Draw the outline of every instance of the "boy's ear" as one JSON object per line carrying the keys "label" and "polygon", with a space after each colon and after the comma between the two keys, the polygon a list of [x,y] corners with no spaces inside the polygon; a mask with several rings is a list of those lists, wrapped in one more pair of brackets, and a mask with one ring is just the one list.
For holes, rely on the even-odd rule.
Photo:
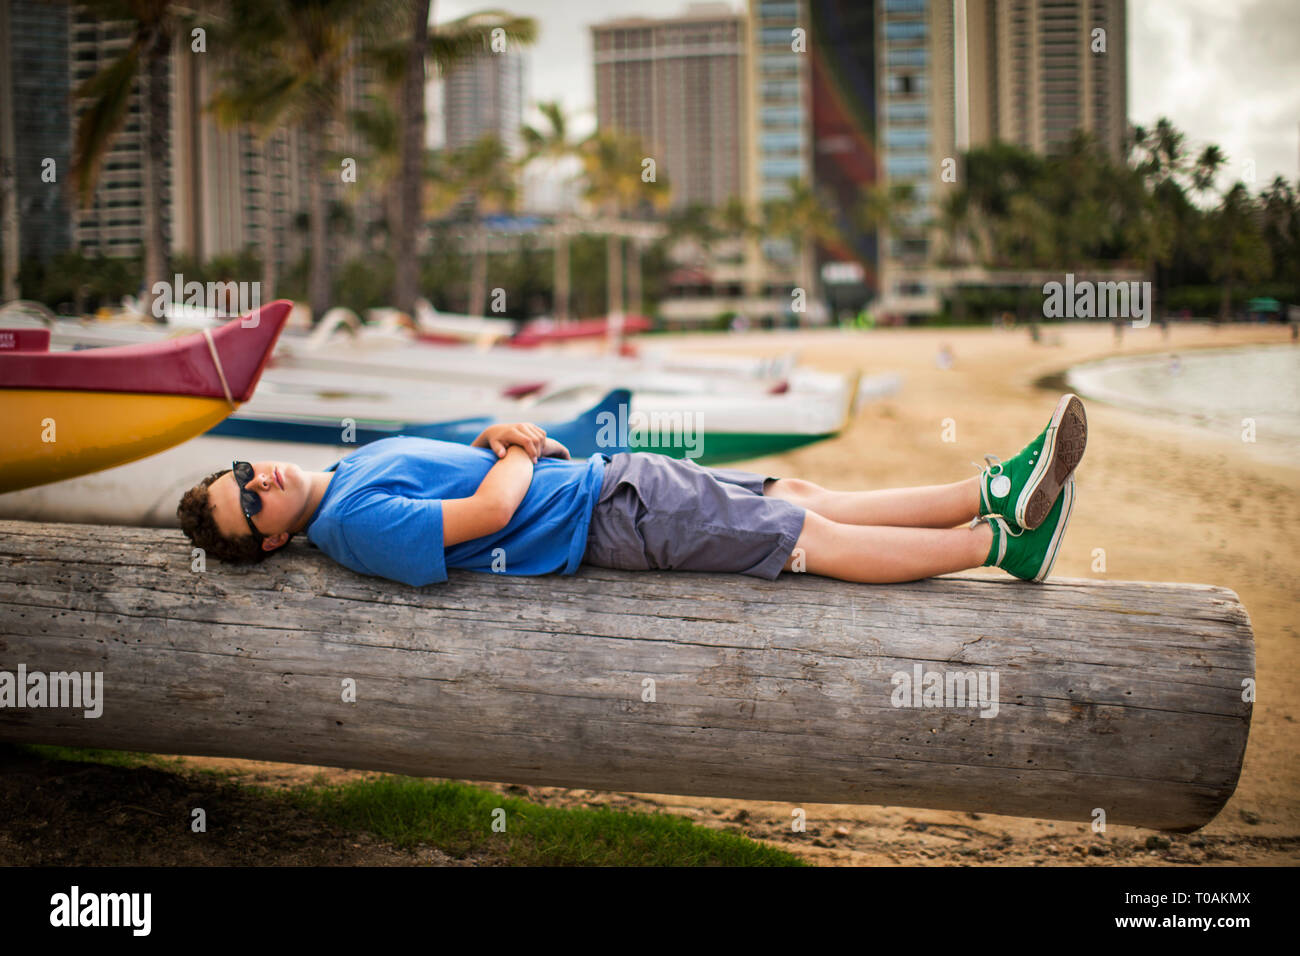
{"label": "boy's ear", "polygon": [[292,539],[292,535],[287,532],[281,532],[281,533],[265,538],[262,543],[263,550],[272,551],[281,547]]}

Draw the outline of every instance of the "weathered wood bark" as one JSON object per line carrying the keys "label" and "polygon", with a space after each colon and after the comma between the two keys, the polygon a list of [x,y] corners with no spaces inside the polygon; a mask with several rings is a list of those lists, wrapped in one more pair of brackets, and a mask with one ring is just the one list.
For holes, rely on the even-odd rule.
{"label": "weathered wood bark", "polygon": [[[191,547],[178,530],[0,522],[0,670],[103,672],[102,716],[65,708],[0,708],[0,739],[173,753],[233,756],[476,780],[813,803],[873,803],[1089,821],[1100,807],[1109,823],[1187,830],[1209,822],[1232,794],[1240,772],[1251,713],[1241,685],[1255,674],[1250,620],[1232,590],[1208,586],[1058,580],[1036,586],[999,578],[953,576],[907,585],[861,586],[792,573],[773,583],[737,575],[617,572],[585,567],[577,576],[530,578],[454,572],[450,583],[419,589],[350,573],[304,542],[258,566],[191,569]],[[894,706],[893,674],[923,671],[997,673],[997,715],[981,718],[979,708]],[[356,702],[342,699],[346,680],[355,680]]]}

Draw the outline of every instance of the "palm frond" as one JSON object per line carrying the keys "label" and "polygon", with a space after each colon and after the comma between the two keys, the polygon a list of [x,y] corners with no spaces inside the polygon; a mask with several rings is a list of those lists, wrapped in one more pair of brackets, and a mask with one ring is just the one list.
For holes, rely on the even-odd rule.
{"label": "palm frond", "polygon": [[72,163],[73,177],[82,207],[88,204],[93,196],[101,165],[123,125],[139,67],[141,49],[138,41],[132,43],[120,58],[83,82],[74,93],[75,97],[92,99],[90,105],[78,115]]}
{"label": "palm frond", "polygon": [[442,75],[473,55],[490,51],[493,32],[500,28],[509,45],[526,45],[534,42],[538,33],[536,20],[530,17],[520,17],[503,10],[486,10],[476,12],[435,27],[430,33],[428,54]]}

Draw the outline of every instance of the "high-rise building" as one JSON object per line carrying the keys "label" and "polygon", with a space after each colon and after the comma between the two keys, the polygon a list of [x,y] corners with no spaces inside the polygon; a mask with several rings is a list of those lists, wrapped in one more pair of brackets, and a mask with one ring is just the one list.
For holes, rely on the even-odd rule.
{"label": "high-rise building", "polygon": [[1120,157],[1127,123],[1126,0],[966,0],[969,35],[971,140],[975,145],[997,139],[1044,153],[1066,141],[1076,128],[1091,132],[1114,156]]}
{"label": "high-rise building", "polygon": [[171,121],[172,207],[170,252],[205,260],[217,255],[236,252],[246,245],[261,246],[263,222],[258,214],[263,197],[261,152],[249,129],[222,127],[205,107],[216,91],[219,54],[189,55],[189,36],[178,37],[173,54],[174,74]]}
{"label": "high-rise building", "polygon": [[482,51],[451,69],[443,80],[444,146],[450,150],[470,145],[487,135],[496,135],[510,157],[519,157],[523,148],[521,132],[525,100],[524,85],[524,57],[520,51],[510,49],[500,52]]}
{"label": "high-rise building", "polygon": [[69,8],[32,0],[12,0],[8,5],[8,49],[0,50],[0,59],[9,75],[9,102],[0,104],[0,109],[11,110],[14,145],[13,170],[19,236],[19,258],[45,261],[71,244],[70,207],[64,184],[70,168],[70,142],[68,134],[69,54]]}
{"label": "high-rise building", "polygon": [[[173,90],[171,120],[171,251],[206,260],[252,247],[264,255],[263,234],[270,229],[270,247],[280,275],[301,257],[306,248],[306,234],[295,226],[294,217],[309,206],[308,183],[317,166],[308,154],[304,137],[295,129],[280,126],[261,141],[247,125],[227,127],[219,123],[208,107],[217,90],[223,64],[218,54],[191,55],[188,36],[178,37],[173,52]],[[326,133],[331,150],[356,163],[355,182],[345,181],[341,174],[323,179],[326,203],[345,202],[353,206],[354,231],[366,232],[366,226],[383,216],[384,184],[376,182],[370,148],[352,125],[337,119]],[[340,115],[371,107],[366,98],[380,94],[379,79],[368,66],[356,66],[345,73],[340,92]],[[336,260],[362,251],[359,241],[348,241],[329,230],[330,254]]]}
{"label": "high-rise building", "polygon": [[725,3],[700,3],[689,6],[682,15],[665,19],[630,18],[597,23],[592,28],[598,125],[638,136],[671,185],[674,209],[697,203],[716,207],[745,193],[747,159],[744,144],[749,105],[745,91],[746,19]]}
{"label": "high-rise building", "polygon": [[753,161],[749,168],[750,194],[756,202],[788,196],[790,179],[812,182],[814,135],[811,112],[808,22],[804,12],[804,0],[749,0],[750,44],[748,63],[749,89],[753,100],[750,145]]}
{"label": "high-rise building", "polygon": [[[942,234],[937,226],[943,198],[954,186],[959,151],[958,126],[965,122],[970,148],[1001,140],[1044,154],[1066,142],[1077,128],[1093,134],[1114,156],[1120,156],[1127,122],[1126,0],[876,0],[881,181],[885,183],[911,183],[918,201],[909,222],[892,231],[880,249],[877,308],[883,312],[905,315],[933,313],[939,309],[941,291],[953,282],[953,270],[937,266]],[[956,56],[960,13],[965,17],[965,58]],[[959,103],[958,64],[966,64],[966,99]]]}
{"label": "high-rise building", "polygon": [[954,0],[879,0],[874,4],[879,54],[877,63],[880,182],[887,187],[905,183],[912,187],[915,205],[893,228],[883,227],[884,240],[880,245],[877,281],[877,307],[882,312],[904,314],[929,313],[939,310],[938,288],[945,280],[935,267],[936,231],[923,225],[935,221],[945,192],[955,184],[955,178],[943,176],[945,169],[955,169],[956,150]]}
{"label": "high-rise building", "polygon": [[877,233],[866,217],[863,199],[879,178],[878,112],[880,95],[877,74],[878,42],[874,4],[860,0],[807,0],[807,19],[811,56],[805,57],[810,63],[813,164],[812,182],[829,207],[837,235],[821,242],[821,264],[835,263],[824,290],[834,312],[860,308],[877,279]]}

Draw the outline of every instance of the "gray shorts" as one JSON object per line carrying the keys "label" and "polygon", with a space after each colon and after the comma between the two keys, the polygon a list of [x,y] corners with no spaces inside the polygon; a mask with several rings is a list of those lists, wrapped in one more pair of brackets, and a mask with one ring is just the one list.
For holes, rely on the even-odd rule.
{"label": "gray shorts", "polygon": [[618,453],[607,459],[602,487],[592,515],[584,562],[595,566],[627,570],[667,569],[742,573],[771,580],[778,578],[802,531],[806,511],[788,501],[763,495],[765,476],[739,470],[704,468],[687,459],[675,459],[655,453]]}

